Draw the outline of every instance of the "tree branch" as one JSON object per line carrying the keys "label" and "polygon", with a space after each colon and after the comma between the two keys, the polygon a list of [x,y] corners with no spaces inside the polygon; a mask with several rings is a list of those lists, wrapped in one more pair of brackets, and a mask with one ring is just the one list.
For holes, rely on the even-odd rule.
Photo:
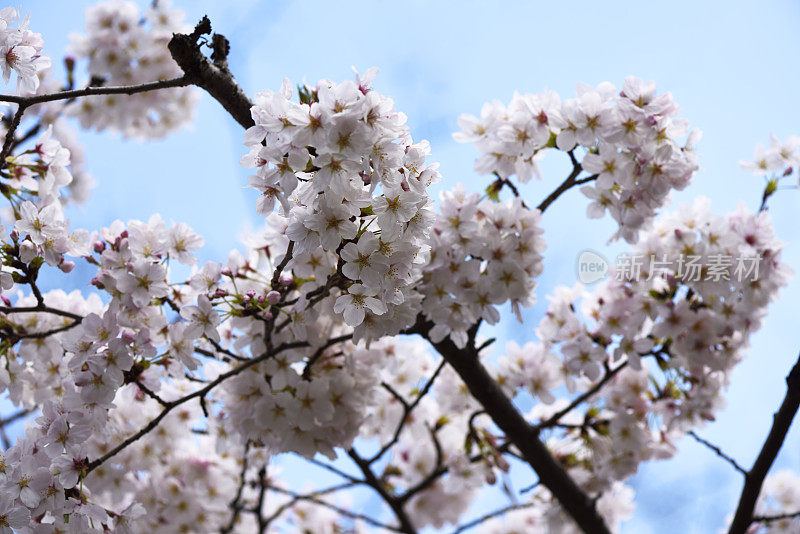
{"label": "tree branch", "polygon": [[[610,530],[596,510],[595,504],[554,458],[539,437],[539,432],[527,422],[489,374],[478,358],[478,354],[474,346],[468,346],[464,349],[460,349],[448,338],[432,344],[454,369],[465,383],[473,397],[480,403],[496,424],[506,435],[507,439],[519,449],[523,458],[538,475],[542,484],[547,487],[566,512],[584,532],[595,534],[610,534]],[[420,317],[410,332],[419,334],[426,338],[433,325]]]}
{"label": "tree branch", "polygon": [[22,409],[4,418],[0,419],[0,427],[4,427],[26,416],[33,411],[29,409]]}
{"label": "tree branch", "polygon": [[593,175],[580,180],[576,179],[583,170],[581,164],[576,160],[572,151],[569,151],[568,153],[573,164],[573,169],[566,179],[537,206],[538,210],[543,213],[559,196],[574,186],[586,183],[596,179],[598,175]]}
{"label": "tree branch", "polygon": [[800,511],[796,511],[798,512],[780,514],[776,515],[768,516],[756,516],[753,518],[753,522],[763,523],[767,523],[775,521],[779,521],[787,519],[793,519],[800,518]]}
{"label": "tree branch", "polygon": [[192,34],[174,34],[168,45],[169,50],[173,58],[193,83],[206,91],[221,104],[236,121],[246,129],[254,125],[250,110],[253,104],[235,80],[223,61],[219,59],[213,62],[204,56],[197,41],[200,36],[211,32],[211,25],[208,17],[203,17]]}
{"label": "tree branch", "polygon": [[782,446],[795,415],[800,407],[800,356],[797,360],[786,379],[787,391],[779,410],[774,414],[772,426],[759,454],[752,467],[745,476],[745,481],[734,517],[728,532],[732,534],[744,534],[754,520],[753,512],[765,478]]}
{"label": "tree branch", "polygon": [[4,169],[7,165],[7,161],[6,160],[11,153],[12,148],[14,144],[15,133],[21,121],[23,115],[29,104],[25,103],[20,103],[14,115],[11,123],[5,135],[5,139],[0,154],[0,170]]}
{"label": "tree branch", "polygon": [[350,449],[346,451],[350,457],[357,465],[364,475],[365,483],[372,487],[390,507],[394,513],[400,524],[399,531],[408,534],[416,534],[416,530],[410,518],[403,508],[403,505],[398,498],[390,493],[384,486],[383,482],[376,477],[371,468],[368,460],[361,458],[355,450]]}
{"label": "tree branch", "polygon": [[100,95],[123,94],[131,95],[138,93],[170,88],[188,86],[193,84],[193,80],[185,75],[181,77],[145,83],[140,85],[99,87],[91,86],[86,88],[25,97],[14,95],[0,95],[0,102],[8,102],[20,104],[20,108],[41,103],[90,96]]}

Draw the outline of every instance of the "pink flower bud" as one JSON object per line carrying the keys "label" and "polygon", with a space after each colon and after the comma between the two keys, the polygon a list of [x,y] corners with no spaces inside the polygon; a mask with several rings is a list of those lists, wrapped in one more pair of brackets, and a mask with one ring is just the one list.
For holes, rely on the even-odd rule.
{"label": "pink flower bud", "polygon": [[221,274],[224,276],[231,276],[232,274],[231,270],[228,268],[225,268],[221,269]]}
{"label": "pink flower bud", "polygon": [[75,265],[76,264],[72,261],[63,261],[59,264],[58,268],[64,272],[65,273],[69,273],[74,269]]}
{"label": "pink flower bud", "polygon": [[5,305],[10,307],[12,305],[11,302],[6,296],[2,295],[1,297],[0,295],[0,300],[2,300]]}
{"label": "pink flower bud", "polygon": [[100,240],[97,240],[93,245],[93,249],[97,254],[101,253],[105,250],[106,246],[105,242]]}
{"label": "pink flower bud", "polygon": [[270,305],[274,305],[278,303],[280,300],[281,294],[277,291],[273,290],[267,293],[266,298]]}
{"label": "pink flower bud", "polygon": [[293,278],[290,276],[281,276],[280,279],[280,283],[285,286],[290,286],[293,282]]}
{"label": "pink flower bud", "polygon": [[272,313],[268,312],[264,314],[264,319],[269,320],[270,320],[274,317]]}
{"label": "pink flower bud", "polygon": [[135,337],[133,333],[127,331],[123,331],[121,335],[121,340],[127,343],[134,343],[135,341]]}
{"label": "pink flower bud", "polygon": [[504,472],[508,472],[510,469],[510,464],[503,456],[499,455],[496,458],[496,464],[499,469]]}
{"label": "pink flower bud", "polygon": [[228,295],[228,293],[226,290],[222,289],[217,289],[213,295],[214,298],[218,298],[223,297]]}

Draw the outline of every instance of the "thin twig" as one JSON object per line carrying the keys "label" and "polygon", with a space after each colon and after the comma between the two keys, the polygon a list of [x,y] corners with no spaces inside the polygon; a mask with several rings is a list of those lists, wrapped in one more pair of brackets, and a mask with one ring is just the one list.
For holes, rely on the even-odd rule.
{"label": "thin twig", "polygon": [[406,532],[396,527],[383,523],[363,514],[353,512],[323,500],[319,498],[319,492],[315,492],[305,495],[297,494],[289,490],[272,485],[266,487],[271,491],[292,497],[294,502],[301,500],[308,501],[313,503],[330,509],[346,517],[353,519],[361,520],[373,526],[395,532]]}
{"label": "thin twig", "polygon": [[596,393],[609,381],[618,373],[628,365],[628,359],[611,370],[606,372],[603,378],[588,390],[574,399],[568,406],[556,413],[546,420],[534,426],[534,430],[538,431],[553,426],[564,416]]}
{"label": "thin twig", "polygon": [[[180,77],[130,86],[118,86],[100,87],[92,86],[81,89],[38,95],[27,96],[9,95],[0,95],[0,102],[6,102],[17,103],[22,108],[41,103],[89,96],[119,94],[132,94],[170,88],[187,86],[193,83],[191,77],[185,75]],[[13,140],[13,136],[9,137]]]}
{"label": "thin twig", "polygon": [[459,534],[467,530],[474,528],[491,519],[504,515],[508,512],[531,507],[534,503],[527,503],[523,504],[513,504],[493,511],[461,525],[456,528],[451,534]]}
{"label": "thin twig", "polygon": [[399,531],[405,534],[416,534],[416,530],[409,516],[404,509],[403,505],[396,496],[392,495],[387,489],[382,481],[378,480],[371,468],[369,462],[365,459],[361,458],[354,449],[348,449],[347,452],[350,457],[357,465],[364,475],[365,483],[372,487],[381,497],[391,509],[394,513],[400,524]]}
{"label": "thin twig", "polygon": [[781,521],[787,519],[793,519],[800,518],[800,511],[790,513],[785,513],[776,515],[768,516],[756,516],[752,519],[754,523],[767,523],[775,521]]}
{"label": "thin twig", "polygon": [[305,346],[306,342],[295,342],[293,343],[285,343],[273,351],[265,353],[242,364],[228,372],[222,374],[202,388],[176,400],[168,402],[160,413],[146,425],[117,446],[99,458],[90,462],[86,470],[86,475],[139,439],[157,427],[161,420],[176,407],[192,399],[203,396],[225,380],[287,349]]}
{"label": "thin twig", "polygon": [[712,451],[719,457],[728,462],[731,466],[742,474],[747,476],[747,470],[740,466],[737,461],[725,453],[717,446],[705,439],[701,437],[693,430],[688,432],[688,435]]}
{"label": "thin twig", "polygon": [[7,159],[11,152],[14,142],[16,130],[18,127],[25,111],[30,104],[26,103],[20,103],[14,115],[11,123],[5,135],[5,139],[0,154],[0,170],[4,169],[7,165]]}

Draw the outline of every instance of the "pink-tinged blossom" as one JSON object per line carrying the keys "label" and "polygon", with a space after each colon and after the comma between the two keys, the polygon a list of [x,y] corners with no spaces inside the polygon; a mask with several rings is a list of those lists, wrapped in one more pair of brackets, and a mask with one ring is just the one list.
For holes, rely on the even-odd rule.
{"label": "pink-tinged blossom", "polygon": [[190,338],[195,338],[203,335],[216,342],[220,342],[220,336],[217,328],[220,324],[220,320],[219,315],[205,295],[200,295],[197,300],[197,305],[184,306],[181,310],[181,316],[188,320],[189,324],[185,331],[185,335]]}

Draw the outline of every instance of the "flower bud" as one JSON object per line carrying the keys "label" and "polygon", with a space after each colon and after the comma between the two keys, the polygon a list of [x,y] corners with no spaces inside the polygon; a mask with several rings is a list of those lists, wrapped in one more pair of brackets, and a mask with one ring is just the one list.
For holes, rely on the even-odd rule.
{"label": "flower bud", "polygon": [[105,242],[100,240],[97,240],[93,245],[93,249],[97,254],[101,253],[105,250],[106,246]]}
{"label": "flower bud", "polygon": [[135,342],[135,338],[134,334],[128,331],[123,331],[120,337],[123,342],[128,343],[133,343]]}
{"label": "flower bud", "polygon": [[278,291],[272,290],[267,293],[266,298],[270,305],[276,305],[280,300],[281,295]]}
{"label": "flower bud", "polygon": [[74,269],[75,265],[76,264],[72,261],[63,261],[59,264],[58,268],[65,273],[69,273]]}

